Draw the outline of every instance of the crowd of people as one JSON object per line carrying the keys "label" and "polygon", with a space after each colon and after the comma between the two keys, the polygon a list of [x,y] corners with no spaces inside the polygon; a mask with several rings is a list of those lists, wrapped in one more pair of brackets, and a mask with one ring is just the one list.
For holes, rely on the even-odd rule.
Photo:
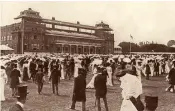
{"label": "crowd of people", "polygon": [[[21,100],[25,103],[24,101],[27,95],[26,87],[24,84],[25,91],[21,92],[20,90],[24,90],[21,85],[23,83],[27,84],[27,81],[31,81],[38,86],[38,94],[42,94],[43,84],[47,79],[51,81],[53,94],[60,95],[58,89],[58,85],[61,80],[68,79],[66,80],[74,79],[74,86],[73,91],[72,104],[70,109],[75,109],[76,102],[82,102],[82,111],[86,111],[86,88],[94,88],[96,92],[95,91],[96,100],[98,111],[101,111],[100,98],[103,98],[104,103],[106,111],[109,111],[106,95],[107,93],[107,86],[114,87],[116,78],[121,82],[122,94],[123,101],[121,107],[121,111],[128,111],[128,107],[132,111],[144,111],[144,106],[140,98],[142,91],[142,80],[144,76],[146,80],[150,80],[154,76],[166,75],[166,80],[169,82],[170,86],[166,88],[166,91],[175,92],[174,86],[175,84],[175,57],[172,55],[109,55],[56,55],[52,54],[38,55],[12,55],[8,55],[4,57],[1,57],[0,83],[1,87],[1,91],[0,100],[5,102],[4,89],[4,84],[8,83],[12,91],[12,97],[18,97],[18,105]],[[86,85],[86,77],[91,74],[93,75],[89,83]],[[156,109],[156,103],[155,106],[151,104],[152,111]],[[148,109],[150,108],[149,103],[149,98],[148,103],[146,107]]]}

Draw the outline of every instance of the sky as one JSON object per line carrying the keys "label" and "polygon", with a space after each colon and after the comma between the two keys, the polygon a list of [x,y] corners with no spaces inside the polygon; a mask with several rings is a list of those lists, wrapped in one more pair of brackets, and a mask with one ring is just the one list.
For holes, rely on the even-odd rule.
{"label": "sky", "polygon": [[[8,25],[19,21],[13,19],[18,16],[21,11],[31,8],[36,11],[40,12],[40,15],[44,18],[51,19],[53,16],[57,20],[76,23],[78,20],[82,24],[96,26],[94,25],[102,21],[108,24],[113,30],[115,41],[116,45],[123,41],[131,41],[137,43],[144,41],[148,41],[152,42],[153,41],[158,43],[165,44],[170,40],[175,40],[175,1],[168,2],[164,1],[154,1],[156,2],[150,1],[127,1],[129,2],[123,1],[101,1],[103,2],[95,1],[87,2],[83,1],[81,2],[69,1],[63,2],[59,1],[51,2],[38,2],[0,2],[0,26]],[[130,37],[130,33],[133,37],[132,41]]]}

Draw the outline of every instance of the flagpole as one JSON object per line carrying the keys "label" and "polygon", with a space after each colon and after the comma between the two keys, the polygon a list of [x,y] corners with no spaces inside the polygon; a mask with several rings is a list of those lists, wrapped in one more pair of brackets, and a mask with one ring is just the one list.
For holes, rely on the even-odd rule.
{"label": "flagpole", "polygon": [[133,37],[132,37],[130,33],[130,56],[131,54],[131,41]]}
{"label": "flagpole", "polygon": [[131,40],[130,42],[130,56],[131,54]]}

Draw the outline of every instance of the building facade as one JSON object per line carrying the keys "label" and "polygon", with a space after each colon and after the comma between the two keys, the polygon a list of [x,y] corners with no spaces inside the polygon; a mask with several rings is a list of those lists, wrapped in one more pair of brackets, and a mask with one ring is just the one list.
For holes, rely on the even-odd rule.
{"label": "building facade", "polygon": [[80,22],[74,23],[66,22],[55,20],[55,18],[49,19],[45,19],[40,16],[40,13],[29,8],[28,10],[25,10],[19,13],[21,14],[14,19],[21,19],[21,22],[1,27],[1,44],[8,44],[8,46],[14,49],[14,52],[19,54],[27,52],[49,52],[60,53],[81,54],[113,54],[114,52],[114,34],[112,34],[112,30],[109,26],[109,25],[102,22],[93,26],[85,25],[78,23]]}

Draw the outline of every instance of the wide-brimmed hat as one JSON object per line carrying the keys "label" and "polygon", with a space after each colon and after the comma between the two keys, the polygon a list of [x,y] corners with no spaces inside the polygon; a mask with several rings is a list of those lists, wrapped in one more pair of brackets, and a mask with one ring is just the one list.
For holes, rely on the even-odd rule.
{"label": "wide-brimmed hat", "polygon": [[131,63],[131,59],[127,58],[125,58],[124,57],[123,62],[127,63]]}

